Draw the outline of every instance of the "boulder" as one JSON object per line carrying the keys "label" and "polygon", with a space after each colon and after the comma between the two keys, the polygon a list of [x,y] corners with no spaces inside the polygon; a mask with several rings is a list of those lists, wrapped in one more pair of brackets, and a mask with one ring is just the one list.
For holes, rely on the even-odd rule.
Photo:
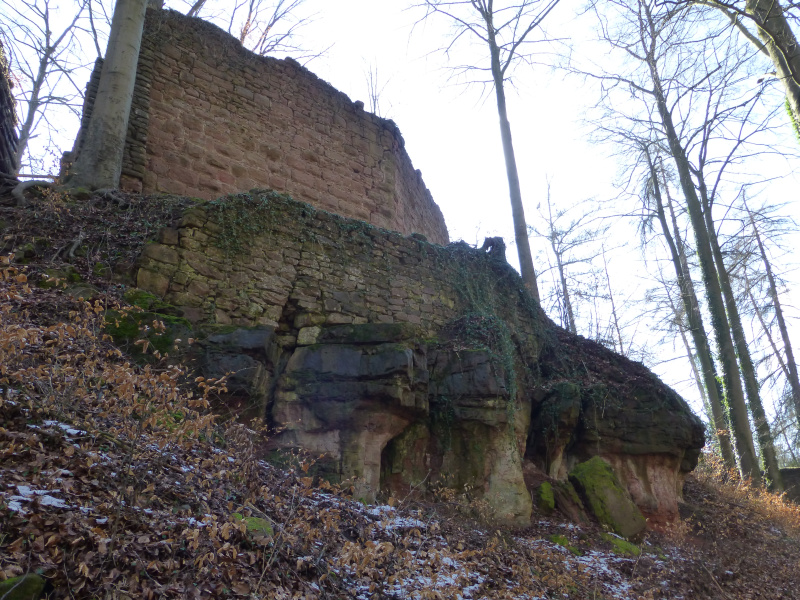
{"label": "boulder", "polygon": [[585,504],[601,525],[606,526],[614,532],[627,539],[637,536],[645,529],[646,520],[626,489],[623,487],[609,464],[598,456],[579,464],[569,473],[569,480],[583,499]]}
{"label": "boulder", "polygon": [[556,508],[566,517],[574,523],[581,524],[588,523],[588,518],[581,500],[572,484],[567,480],[556,482],[553,486],[553,494]]}

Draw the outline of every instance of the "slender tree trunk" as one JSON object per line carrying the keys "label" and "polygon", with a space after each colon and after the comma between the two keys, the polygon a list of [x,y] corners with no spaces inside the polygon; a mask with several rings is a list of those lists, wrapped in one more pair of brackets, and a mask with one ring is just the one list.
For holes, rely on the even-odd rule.
{"label": "slender tree trunk", "polygon": [[800,462],[794,452],[791,444],[786,433],[786,427],[781,427],[781,433],[787,446],[788,451],[792,458],[793,464],[792,466],[800,466]]}
{"label": "slender tree trunk", "polygon": [[766,270],[769,286],[769,290],[783,343],[786,356],[787,377],[789,381],[796,418],[800,421],[800,379],[798,375],[798,370],[783,313],[772,268],[751,212],[745,203],[745,205],[751,224],[753,228],[760,254]]}
{"label": "slender tree trunk", "polygon": [[93,189],[118,187],[122,168],[122,161],[144,23],[148,0],[117,0],[106,55],[101,74],[97,95],[83,146],[75,162],[70,183],[77,186],[85,186]]}
{"label": "slender tree trunk", "polygon": [[[748,297],[764,333],[768,341],[774,355],[778,361],[781,370],[788,381],[790,376],[788,367],[783,358],[771,333],[769,325],[766,322],[762,313],[762,309],[758,304],[750,289],[748,289]],[[748,281],[746,285],[750,285]]]}
{"label": "slender tree trunk", "polygon": [[725,313],[725,308],[716,272],[700,204],[691,175],[688,161],[672,120],[655,66],[651,62],[651,73],[656,90],[657,105],[661,120],[668,138],[669,146],[679,174],[681,187],[684,194],[696,242],[696,247],[711,317],[712,325],[716,335],[723,372],[724,385],[731,410],[731,418],[736,448],[740,461],[740,469],[743,477],[750,478],[757,486],[761,481],[759,465],[756,456],[733,343]]}
{"label": "slender tree trunk", "polygon": [[669,248],[685,311],[689,328],[701,366],[703,379],[711,408],[713,419],[714,433],[717,438],[723,461],[727,469],[736,469],[736,462],[731,444],[729,427],[726,419],[722,392],[712,357],[711,350],[705,330],[690,273],[684,257],[672,236],[663,206],[657,171],[646,148],[645,153],[653,182],[658,217],[666,243]]}
{"label": "slender tree trunk", "polygon": [[565,269],[563,263],[562,250],[558,247],[554,221],[552,213],[552,209],[550,191],[550,186],[548,181],[547,201],[548,209],[548,235],[552,250],[557,262],[557,266],[564,302],[564,307],[566,315],[566,329],[577,336],[577,329],[565,273]]}
{"label": "slender tree trunk", "polygon": [[612,316],[619,346],[619,353],[625,355],[624,347],[615,304],[613,294],[606,258],[605,249],[603,245],[602,252],[604,263],[604,268],[612,311]]}
{"label": "slender tree trunk", "polygon": [[500,54],[495,37],[493,25],[490,21],[487,25],[491,58],[491,67],[495,90],[502,142],[508,181],[514,228],[522,278],[525,287],[538,304],[540,299],[529,241],[527,223],[525,217],[510,125],[507,115],[506,101],[504,91],[504,78],[500,62]]}
{"label": "slender tree trunk", "polygon": [[788,23],[779,0],[746,0],[746,11],[753,19],[757,25],[759,38],[764,45],[775,67],[777,76],[784,85],[796,132],[800,123],[800,47],[794,34]]}
{"label": "slender tree trunk", "polygon": [[[749,420],[737,364],[736,355],[725,313],[725,308],[716,272],[700,203],[691,174],[690,164],[673,122],[651,46],[648,50],[647,61],[653,86],[656,105],[667,141],[679,175],[680,185],[685,198],[696,242],[696,247],[713,327],[716,335],[726,394],[730,406],[735,445],[739,456],[741,473],[744,478],[750,478],[755,485],[761,485],[761,474],[753,443]],[[652,17],[646,4],[645,7],[648,27],[653,27]]]}
{"label": "slender tree trunk", "polygon": [[577,331],[574,314],[571,302],[561,255],[559,251],[556,247],[553,239],[551,237],[551,246],[556,256],[557,264],[564,302],[567,319],[567,330],[576,335],[577,335]]}
{"label": "slender tree trunk", "polygon": [[50,46],[49,31],[48,36],[45,41],[45,53],[40,59],[36,77],[32,85],[30,99],[27,104],[26,116],[20,128],[14,158],[14,175],[18,174],[21,166],[23,156],[28,145],[39,108],[41,104],[40,98],[43,85],[47,75],[47,71],[53,50]]}
{"label": "slender tree trunk", "polygon": [[668,287],[665,282],[664,285],[676,325],[683,344],[686,351],[687,358],[690,364],[694,380],[700,394],[704,409],[709,422],[714,423],[713,414],[703,382],[697,364],[697,360],[690,343],[686,335],[686,331],[681,314],[674,302]]}
{"label": "slender tree trunk", "polygon": [[760,395],[760,390],[748,344],[744,332],[737,304],[717,236],[706,185],[702,173],[697,173],[699,190],[710,244],[722,293],[727,311],[727,317],[733,337],[750,410],[756,430],[759,445],[767,474],[775,491],[783,491],[783,484],[777,461],[772,434]]}

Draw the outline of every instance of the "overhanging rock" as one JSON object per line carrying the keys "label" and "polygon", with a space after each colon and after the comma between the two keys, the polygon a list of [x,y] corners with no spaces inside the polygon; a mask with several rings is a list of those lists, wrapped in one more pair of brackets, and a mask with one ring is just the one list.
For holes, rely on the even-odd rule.
{"label": "overhanging rock", "polygon": [[[501,521],[523,524],[531,517],[531,497],[522,477],[527,464],[563,481],[574,465],[597,455],[605,458],[646,516],[666,521],[676,517],[683,476],[694,467],[704,441],[702,425],[683,400],[643,366],[555,326],[523,290],[519,276],[509,265],[463,243],[442,247],[321,211],[276,194],[255,192],[199,205],[188,212],[176,229],[145,249],[138,274],[139,285],[163,297],[196,324],[222,323],[236,352],[261,363],[263,371],[256,379],[265,417],[278,433],[272,438],[275,448],[307,450],[325,456],[318,464],[321,473],[332,479],[356,478],[358,496],[368,500],[382,492],[405,496],[445,485],[487,500]],[[269,331],[267,350],[243,351],[241,340],[255,339],[252,331]],[[204,347],[223,348],[211,338]]]}

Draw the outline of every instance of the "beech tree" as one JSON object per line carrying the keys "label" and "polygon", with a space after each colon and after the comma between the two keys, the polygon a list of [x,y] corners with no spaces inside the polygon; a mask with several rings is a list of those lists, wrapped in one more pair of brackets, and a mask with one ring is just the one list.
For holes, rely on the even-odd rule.
{"label": "beech tree", "polygon": [[[687,327],[690,332],[699,362],[707,400],[710,410],[714,431],[724,463],[729,468],[735,468],[735,460],[730,440],[728,422],[724,407],[725,399],[719,381],[690,270],[683,240],[679,230],[673,204],[670,199],[663,161],[654,159],[648,146],[643,144],[642,153],[646,163],[645,182],[642,198],[644,207],[647,213],[645,223],[654,217],[660,226],[662,238],[669,252],[682,302]],[[670,216],[668,221],[662,189],[667,197],[666,203]],[[671,309],[673,314],[677,315],[677,308],[672,304]]]}
{"label": "beech tree", "polygon": [[[782,220],[769,218],[751,209],[743,197],[743,207],[746,217],[743,231],[741,236],[744,246],[739,277],[746,296],[749,300],[773,356],[779,365],[779,370],[783,375],[789,387],[789,397],[795,415],[800,415],[800,378],[798,378],[798,369],[780,297],[778,282],[762,236],[762,227],[767,226],[767,237],[774,244],[781,234]],[[770,312],[773,316],[779,333],[782,350],[772,334],[772,323],[768,321]],[[754,297],[754,290],[759,287],[766,292],[767,303],[759,301]],[[791,227],[791,235],[796,235],[795,227]]]}
{"label": "beech tree", "polygon": [[425,7],[426,13],[423,19],[440,16],[449,20],[454,27],[453,38],[444,50],[449,54],[457,43],[468,38],[482,45],[487,53],[484,65],[466,65],[459,68],[464,71],[489,73],[488,81],[494,89],[507,176],[516,244],[519,258],[522,278],[527,291],[539,302],[540,298],[528,237],[529,233],[524,208],[506,101],[505,87],[514,65],[521,61],[529,63],[533,54],[526,49],[533,40],[533,35],[560,0],[520,0],[514,1],[474,0],[426,0],[420,6]]}

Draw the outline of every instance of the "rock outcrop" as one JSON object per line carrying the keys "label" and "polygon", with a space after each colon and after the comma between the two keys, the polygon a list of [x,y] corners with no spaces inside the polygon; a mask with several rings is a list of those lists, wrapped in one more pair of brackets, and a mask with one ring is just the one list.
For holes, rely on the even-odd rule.
{"label": "rock outcrop", "polygon": [[[237,389],[257,404],[276,433],[271,440],[274,449],[301,449],[324,457],[315,465],[321,475],[338,480],[355,479],[359,496],[370,500],[380,491],[402,497],[444,485],[486,499],[499,520],[521,524],[529,520],[533,504],[525,473],[533,469],[563,483],[554,486],[555,502],[575,496],[565,478],[576,465],[595,456],[604,458],[645,516],[666,521],[676,516],[683,475],[694,467],[704,441],[702,425],[683,400],[644,367],[585,339],[571,335],[552,324],[523,290],[519,275],[503,260],[462,243],[441,247],[320,211],[273,193],[254,192],[196,206],[143,252],[137,284],[161,297],[195,325],[203,367],[213,375],[230,368]],[[575,500],[574,512],[581,518],[580,502]]]}

